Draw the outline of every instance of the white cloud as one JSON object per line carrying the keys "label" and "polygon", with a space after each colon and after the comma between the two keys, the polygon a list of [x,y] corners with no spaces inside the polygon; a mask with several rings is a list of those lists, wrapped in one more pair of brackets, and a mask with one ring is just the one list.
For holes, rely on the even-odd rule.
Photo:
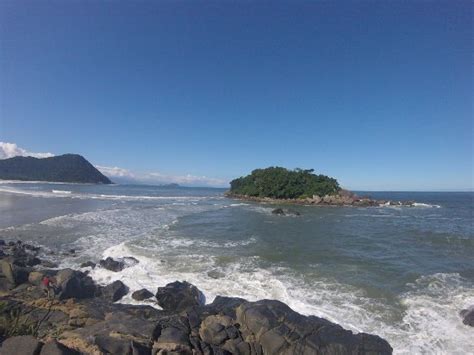
{"label": "white cloud", "polygon": [[0,159],[5,159],[17,156],[29,156],[38,158],[42,158],[51,157],[55,155],[51,153],[38,153],[30,152],[24,149],[19,147],[14,143],[0,142]]}
{"label": "white cloud", "polygon": [[109,167],[96,165],[95,167],[101,172],[105,175],[112,178],[112,177],[116,177],[129,178],[134,179],[135,175],[130,171],[129,170],[117,167]]}
{"label": "white cloud", "polygon": [[117,182],[130,182],[150,184],[163,184],[174,183],[186,186],[199,186],[220,187],[224,187],[228,186],[228,181],[221,179],[203,176],[197,176],[189,174],[183,175],[175,175],[165,174],[158,172],[154,172],[138,173],[130,171],[130,170],[118,167],[109,167],[96,165],[96,168],[99,170],[105,175]]}

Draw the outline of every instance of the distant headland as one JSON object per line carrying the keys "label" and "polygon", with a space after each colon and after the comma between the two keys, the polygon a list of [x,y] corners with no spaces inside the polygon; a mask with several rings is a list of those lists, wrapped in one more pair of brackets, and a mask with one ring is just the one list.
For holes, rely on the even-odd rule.
{"label": "distant headland", "polygon": [[7,180],[38,181],[58,182],[111,184],[112,182],[109,178],[104,175],[82,156],[75,154],[65,154],[59,156],[43,158],[17,156],[8,159],[0,160],[0,180]]}
{"label": "distant headland", "polygon": [[225,195],[230,198],[259,202],[270,203],[283,203],[309,205],[357,206],[363,207],[387,205],[404,206],[414,206],[415,201],[395,201],[377,200],[367,197],[361,197],[350,191],[341,188],[337,180],[334,178],[319,174],[314,174],[314,169],[298,169],[291,170],[281,167],[270,167],[266,168],[253,170],[249,175],[235,179],[230,182],[231,188]]}

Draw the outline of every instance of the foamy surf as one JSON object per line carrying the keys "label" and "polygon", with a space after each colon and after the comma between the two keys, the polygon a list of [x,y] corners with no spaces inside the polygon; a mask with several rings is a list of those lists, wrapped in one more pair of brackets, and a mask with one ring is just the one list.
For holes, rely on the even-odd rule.
{"label": "foamy surf", "polygon": [[[132,256],[140,262],[118,273],[99,268],[92,270],[90,274],[97,282],[104,285],[119,279],[131,288],[129,294],[119,302],[134,304],[149,304],[159,309],[155,302],[137,302],[130,297],[133,291],[146,288],[153,292],[159,287],[176,280],[187,281],[197,286],[204,294],[208,304],[218,295],[240,297],[253,301],[260,299],[276,299],[286,303],[299,313],[323,317],[355,332],[366,332],[376,334],[387,339],[394,348],[394,354],[468,354],[473,348],[471,329],[463,325],[458,315],[458,310],[474,303],[474,288],[457,274],[439,274],[418,278],[415,284],[408,285],[412,290],[401,296],[399,305],[400,309],[395,309],[369,297],[361,290],[326,279],[315,280],[306,282],[289,270],[258,268],[255,258],[244,258],[225,266],[216,263],[215,258],[191,254],[176,258],[167,259],[165,255],[157,255],[153,259],[139,254],[125,243],[121,243],[104,251],[103,256],[117,259],[124,256]],[[402,318],[393,325],[388,322],[394,318],[394,313],[402,313]],[[218,278],[209,272],[218,270]]]}

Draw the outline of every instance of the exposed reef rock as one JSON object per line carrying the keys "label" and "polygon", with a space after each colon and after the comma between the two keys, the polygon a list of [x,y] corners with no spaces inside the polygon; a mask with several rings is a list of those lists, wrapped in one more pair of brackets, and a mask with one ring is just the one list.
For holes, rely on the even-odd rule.
{"label": "exposed reef rock", "polygon": [[[157,289],[156,299],[163,311],[146,305],[130,305],[114,303],[129,292],[128,287],[119,280],[105,287],[96,284],[85,273],[71,269],[55,270],[18,266],[15,262],[21,262],[27,253],[30,257],[37,257],[35,251],[31,251],[24,245],[5,245],[0,243],[3,281],[9,286],[0,296],[0,354],[128,354],[240,354],[244,355],[277,354],[392,354],[392,349],[388,342],[377,336],[363,333],[355,334],[327,320],[313,316],[304,316],[294,311],[284,303],[273,300],[263,300],[252,303],[240,298],[217,296],[212,303],[206,305],[201,291],[192,284],[177,281]],[[48,298],[42,288],[43,276],[49,276],[56,289],[55,296]],[[133,299],[146,299],[154,296],[150,291],[143,289],[133,293]],[[12,254],[19,251],[26,252],[17,260]],[[23,276],[17,278],[16,271]]]}

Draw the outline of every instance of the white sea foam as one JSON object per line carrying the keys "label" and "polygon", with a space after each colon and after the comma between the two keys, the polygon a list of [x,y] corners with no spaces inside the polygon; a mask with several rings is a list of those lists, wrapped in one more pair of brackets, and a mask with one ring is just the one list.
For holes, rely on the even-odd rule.
{"label": "white sea foam", "polygon": [[73,191],[63,190],[54,190],[53,188],[52,193],[59,194],[71,194],[72,192]]}
{"label": "white sea foam", "polygon": [[[326,279],[315,279],[305,281],[285,268],[264,269],[258,268],[258,257],[239,258],[233,263],[222,265],[215,256],[199,254],[180,255],[171,253],[169,257],[164,249],[153,257],[143,256],[125,243],[104,250],[103,257],[119,258],[125,256],[132,256],[138,259],[140,263],[117,273],[100,268],[93,269],[90,274],[98,283],[107,284],[118,279],[130,287],[130,292],[121,302],[137,304],[130,296],[133,291],[144,288],[155,292],[158,287],[177,280],[185,280],[194,284],[203,291],[209,304],[218,295],[240,297],[253,301],[260,299],[278,299],[302,314],[319,316],[340,324],[346,328],[356,332],[367,332],[380,335],[388,340],[394,348],[394,354],[467,354],[472,350],[473,340],[469,327],[463,325],[458,315],[458,311],[474,303],[474,289],[457,274],[436,274],[418,279],[415,284],[410,285],[411,290],[400,297],[400,306],[389,306],[364,294],[361,290]],[[184,240],[179,243],[167,242],[166,247],[169,251],[174,248],[182,248],[194,244],[189,240]],[[406,308],[401,320],[393,322],[393,314],[401,310],[393,307]],[[217,271],[218,279],[209,275],[208,271]]]}
{"label": "white sea foam", "polygon": [[415,202],[415,203],[411,204],[415,207],[433,208],[441,208],[441,206],[439,205],[434,204],[420,203]]}

